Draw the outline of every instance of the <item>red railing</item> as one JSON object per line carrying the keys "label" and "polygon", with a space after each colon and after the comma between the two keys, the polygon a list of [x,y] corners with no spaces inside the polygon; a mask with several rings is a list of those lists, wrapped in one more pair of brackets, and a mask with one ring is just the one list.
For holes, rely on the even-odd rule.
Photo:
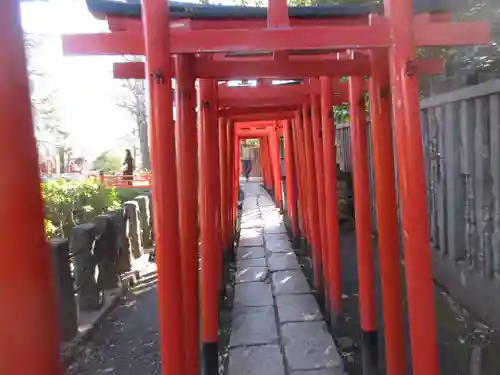
{"label": "red railing", "polygon": [[128,176],[126,175],[101,175],[100,178],[101,184],[105,186],[123,188],[151,188],[152,184],[152,173],[149,172],[145,173],[141,173]]}

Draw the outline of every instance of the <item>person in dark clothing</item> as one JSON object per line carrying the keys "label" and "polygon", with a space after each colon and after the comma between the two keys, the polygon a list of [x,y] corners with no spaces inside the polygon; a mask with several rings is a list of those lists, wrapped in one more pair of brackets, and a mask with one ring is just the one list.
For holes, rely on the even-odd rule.
{"label": "person in dark clothing", "polygon": [[128,181],[128,185],[132,185],[133,179],[133,175],[135,167],[134,164],[134,160],[131,153],[129,149],[126,149],[126,154],[125,159],[123,165],[123,180]]}

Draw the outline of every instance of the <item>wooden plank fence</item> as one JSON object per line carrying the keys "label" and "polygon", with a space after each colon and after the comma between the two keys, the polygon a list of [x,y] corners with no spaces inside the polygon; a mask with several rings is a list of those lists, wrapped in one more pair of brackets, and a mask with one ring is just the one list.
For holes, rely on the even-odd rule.
{"label": "wooden plank fence", "polygon": [[[434,275],[458,300],[488,323],[500,329],[500,79],[424,99],[421,103],[422,138],[427,186],[430,238],[433,250]],[[348,173],[352,170],[349,137],[350,130],[348,124],[336,125],[337,156],[340,168]]]}

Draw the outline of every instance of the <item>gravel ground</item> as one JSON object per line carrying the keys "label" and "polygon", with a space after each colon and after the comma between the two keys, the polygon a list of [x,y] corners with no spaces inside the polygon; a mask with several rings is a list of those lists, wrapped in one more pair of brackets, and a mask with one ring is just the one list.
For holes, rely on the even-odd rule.
{"label": "gravel ground", "polygon": [[[500,339],[498,334],[478,320],[455,301],[439,285],[435,285],[435,300],[437,327],[437,341],[441,375],[498,375],[500,366]],[[383,333],[379,338],[379,368],[367,367],[361,349],[358,287],[357,282],[356,241],[354,232],[345,231],[341,237],[341,250],[343,293],[342,299],[344,313],[340,321],[340,326],[336,337],[349,338],[349,345],[339,345],[343,350],[341,354],[344,358],[346,370],[349,375],[385,375],[385,359]],[[378,260],[376,255],[374,264],[379,327],[383,327],[382,314],[380,276]],[[407,374],[411,374],[411,369],[408,320],[405,313],[405,331],[407,342]],[[407,304],[405,292],[404,299],[405,312]],[[403,286],[405,281],[402,276]],[[402,275],[404,270],[402,265]]]}
{"label": "gravel ground", "polygon": [[161,373],[160,366],[159,336],[157,307],[156,280],[155,274],[141,281],[122,302],[120,306],[105,320],[68,369],[67,375],[96,375],[100,374],[113,375],[152,375]]}

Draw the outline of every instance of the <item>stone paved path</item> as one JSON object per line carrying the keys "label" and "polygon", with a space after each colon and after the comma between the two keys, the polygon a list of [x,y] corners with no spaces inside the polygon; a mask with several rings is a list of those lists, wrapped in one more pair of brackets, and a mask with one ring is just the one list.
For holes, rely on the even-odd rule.
{"label": "stone paved path", "polygon": [[238,254],[232,329],[230,340],[228,375],[344,375],[342,360],[324,321],[318,306],[289,242],[282,219],[268,194],[256,183],[245,183],[243,187],[245,194]]}

